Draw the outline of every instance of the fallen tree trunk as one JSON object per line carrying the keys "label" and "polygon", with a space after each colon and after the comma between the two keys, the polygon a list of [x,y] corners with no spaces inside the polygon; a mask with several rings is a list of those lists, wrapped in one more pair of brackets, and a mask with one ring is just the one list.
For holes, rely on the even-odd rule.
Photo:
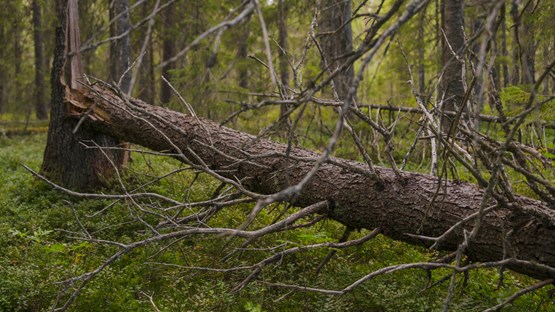
{"label": "fallen tree trunk", "polygon": [[[88,113],[87,124],[106,134],[159,151],[175,152],[176,148],[198,165],[202,161],[210,170],[219,171],[221,175],[241,182],[246,189],[265,194],[272,194],[285,188],[288,182],[295,185],[312,169],[317,153],[298,148],[291,150],[289,161],[285,157],[286,146],[218,125],[208,120],[196,118],[129,98],[124,101],[113,91],[95,84],[83,97],[77,90],[67,95],[66,100],[74,117],[82,117],[83,113]],[[423,245],[430,244],[407,234],[417,234],[432,237],[440,236],[458,222],[478,211],[484,191],[475,185],[463,182],[444,182],[439,196],[433,200],[438,184],[437,178],[423,174],[403,172],[397,177],[391,169],[377,168],[377,173],[384,179],[382,184],[376,182],[370,175],[364,174],[365,164],[334,158],[332,163],[325,163],[315,176],[291,202],[295,205],[304,206],[327,200],[330,204],[326,212],[329,217],[351,228],[381,229],[383,234],[397,240]],[[485,215],[479,234],[471,241],[466,253],[471,260],[484,262],[513,257],[539,264],[511,263],[509,268],[536,278],[543,279],[555,277],[555,211],[542,202],[520,196],[517,203],[507,207],[500,207]],[[471,220],[446,236],[440,248],[454,251],[463,240],[463,229],[470,230],[475,222]]]}

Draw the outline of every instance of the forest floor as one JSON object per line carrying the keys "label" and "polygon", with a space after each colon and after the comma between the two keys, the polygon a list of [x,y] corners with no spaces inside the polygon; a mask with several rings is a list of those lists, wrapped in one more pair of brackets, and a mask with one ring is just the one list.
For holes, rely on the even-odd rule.
{"label": "forest floor", "polygon": [[[249,251],[240,253],[224,262],[218,260],[230,253],[232,243],[228,240],[198,237],[151,245],[138,249],[116,261],[86,286],[72,307],[72,311],[212,311],[435,311],[440,309],[447,292],[449,271],[435,270],[430,279],[425,271],[411,270],[380,276],[365,283],[352,293],[339,297],[274,288],[262,282],[277,282],[339,290],[372,271],[392,264],[426,261],[437,255],[425,250],[379,236],[364,245],[339,251],[318,276],[314,270],[330,250],[324,249],[309,251],[287,258],[263,271],[257,280],[235,295],[231,291],[250,271],[215,272],[191,269],[190,267],[227,267],[253,264],[266,256],[263,251]],[[46,134],[0,137],[0,246],[0,311],[43,311],[55,304],[59,290],[66,285],[59,282],[94,269],[115,251],[116,247],[93,243],[73,238],[80,229],[76,217],[93,237],[129,243],[140,239],[146,234],[132,220],[127,206],[120,202],[99,214],[110,202],[99,200],[81,200],[58,193],[23,169],[22,164],[39,171],[46,138]],[[502,285],[498,287],[499,273],[495,270],[478,270],[470,273],[466,282],[461,279],[452,307],[452,311],[480,311],[499,303],[518,290],[535,282],[529,278],[517,274],[505,273]],[[186,170],[167,179],[160,180],[148,186],[148,190],[181,200],[209,198],[209,186],[217,182]],[[291,246],[338,240],[344,230],[340,225],[330,221],[319,227],[295,230],[265,238],[259,246],[282,244]],[[135,155],[123,180],[131,186],[179,167],[179,163],[168,158]],[[555,311],[555,305],[545,289],[517,299],[506,311]],[[218,218],[212,226],[232,226],[244,218],[251,206],[244,205],[233,208]],[[270,223],[279,212],[269,212],[261,217]],[[102,190],[117,193],[117,188]],[[195,178],[198,182],[189,187]]]}

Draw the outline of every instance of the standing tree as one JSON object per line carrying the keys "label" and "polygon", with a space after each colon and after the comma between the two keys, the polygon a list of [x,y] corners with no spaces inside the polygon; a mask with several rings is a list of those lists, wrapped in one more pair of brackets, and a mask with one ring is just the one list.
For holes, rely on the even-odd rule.
{"label": "standing tree", "polygon": [[[164,17],[162,23],[162,62],[166,61],[173,57],[175,53],[175,49],[176,39],[173,33],[175,18],[174,19],[175,12],[175,8],[170,7],[163,13]],[[164,104],[169,103],[171,98],[171,88],[165,81],[161,80],[160,84],[160,102]],[[173,62],[171,62],[162,67],[162,76],[169,80],[170,78],[170,72],[173,68]]]}
{"label": "standing tree", "polygon": [[131,65],[131,51],[130,18],[128,0],[110,0],[110,9],[109,7],[111,25],[110,26],[110,36],[118,38],[117,40],[112,40],[110,46],[110,66],[111,80],[117,83],[124,93],[128,93],[130,87],[131,75],[130,67]]}
{"label": "standing tree", "polygon": [[[6,73],[7,71],[7,67],[5,63],[5,50],[0,48],[0,115],[6,112],[8,95],[7,80],[8,78]],[[0,20],[0,42],[6,42],[6,30],[5,19]]]}
{"label": "standing tree", "polygon": [[[319,22],[322,45],[326,67],[333,71],[341,65],[353,50],[352,39],[351,14],[351,0],[325,0],[321,2],[320,18]],[[353,66],[349,66],[347,70],[341,71],[333,80],[339,99],[343,100],[348,96],[350,85],[354,78],[354,70]]]}
{"label": "standing tree", "polygon": [[523,22],[521,27],[522,33],[521,37],[522,41],[518,43],[523,46],[519,46],[521,60],[520,60],[522,71],[522,84],[533,85],[535,82],[535,60],[536,48],[534,27],[531,21],[538,17],[535,15],[535,1],[527,1],[522,15],[526,22]]}
{"label": "standing tree", "polygon": [[448,133],[455,130],[457,125],[453,123],[453,118],[452,114],[457,112],[464,105],[463,101],[465,90],[463,82],[465,78],[463,74],[465,41],[464,38],[464,1],[456,0],[442,0],[441,5],[442,29],[442,53],[443,69],[439,89],[439,97],[443,103],[441,107],[443,115],[441,121],[443,133]]}
{"label": "standing tree", "polygon": [[42,23],[41,6],[38,0],[32,0],[33,17],[34,35],[35,59],[35,103],[36,115],[38,119],[43,120],[48,117],[47,112],[44,83],[44,66],[45,62],[43,56],[43,46]]}
{"label": "standing tree", "polygon": [[[146,49],[145,54],[142,60],[142,67],[138,69],[139,71],[139,91],[137,97],[149,103],[155,103],[156,93],[156,87],[154,69],[154,63],[153,45],[152,34],[148,34],[147,42],[143,43],[146,44]],[[142,8],[142,17],[145,18],[151,13],[152,6],[146,1]]]}

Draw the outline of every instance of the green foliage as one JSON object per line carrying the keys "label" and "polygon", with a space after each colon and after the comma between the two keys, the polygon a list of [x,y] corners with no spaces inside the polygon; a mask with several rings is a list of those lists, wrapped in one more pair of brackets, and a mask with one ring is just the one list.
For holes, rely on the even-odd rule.
{"label": "green foliage", "polygon": [[[181,240],[152,244],[131,252],[109,266],[86,287],[71,309],[75,311],[151,311],[153,303],[162,311],[433,311],[441,309],[448,282],[441,282],[451,271],[437,270],[429,276],[421,270],[402,271],[373,278],[348,295],[336,297],[307,292],[295,292],[255,282],[236,294],[229,291],[248,275],[248,271],[216,272],[190,269],[186,266],[247,266],[263,259],[269,254],[258,250],[243,252],[220,262],[238,242],[210,237],[187,237]],[[99,200],[90,201],[78,200],[55,192],[22,169],[21,162],[36,170],[40,167],[45,135],[11,138],[0,137],[0,305],[0,311],[45,311],[54,304],[59,290],[69,285],[59,282],[95,269],[116,251],[116,247],[70,238],[82,230],[74,215],[94,237],[128,243],[149,237],[145,224],[155,226],[159,220],[124,201],[115,203]],[[266,98],[253,94],[275,91],[267,68],[256,59],[267,62],[260,23],[254,14],[250,21],[227,29],[217,43],[212,35],[189,51],[170,72],[171,81],[199,115],[220,121],[247,104],[257,104]],[[432,2],[427,10],[401,28],[393,40],[379,50],[364,77],[357,95],[359,104],[414,105],[414,98],[409,84],[408,65],[415,76],[421,68],[425,73],[425,92],[432,100],[436,87],[432,79],[441,69],[436,2]],[[439,255],[379,236],[362,246],[337,251],[334,257],[318,275],[314,270],[332,249],[302,250],[261,271],[258,280],[339,290],[372,271],[399,263],[427,261]],[[1,116],[2,120],[18,121],[29,117],[32,93],[33,69],[31,19],[27,13],[29,1],[4,1],[0,6],[0,41],[6,44],[0,52],[0,85],[5,87],[9,113]],[[175,53],[194,40],[197,35],[217,24],[243,1],[177,1],[173,8],[178,19],[172,26],[157,18],[150,49],[153,64],[143,64],[144,71],[161,62],[163,39],[172,38]],[[297,77],[300,84],[296,94],[302,97],[307,87],[325,80],[319,53],[310,39],[307,51],[304,47],[315,8],[312,2],[287,0],[289,11],[287,56],[292,65],[304,60]],[[503,286],[498,289],[499,273],[493,269],[472,272],[467,283],[460,276],[452,307],[453,311],[478,311],[503,301],[516,291],[533,283],[529,278],[505,272]],[[298,109],[290,118],[299,121],[293,144],[316,150],[323,150],[338,118],[336,109],[307,103],[302,116]],[[186,202],[208,199],[219,183],[207,175],[185,170],[151,184],[142,189]],[[318,226],[270,235],[255,243],[260,250],[282,244],[282,249],[337,241],[344,231],[341,225],[327,220]],[[394,137],[389,147],[397,164],[401,163],[417,135],[418,117],[392,112],[369,110],[361,106],[365,113],[389,130]],[[108,38],[108,1],[80,1],[82,40],[90,43]],[[182,166],[175,160],[135,154],[124,181],[132,188]],[[555,107],[551,100],[528,117],[520,137],[540,146],[539,151],[547,157],[555,158],[544,141],[553,140],[554,132],[541,133],[533,127],[535,122],[555,119]],[[280,118],[279,106],[275,105],[247,111],[230,121],[233,126],[256,134]],[[382,138],[367,125],[352,118],[357,133],[376,164],[389,166]],[[514,85],[501,90],[501,99],[509,117],[517,116],[528,102],[531,87]],[[83,54],[87,74],[107,79],[109,70],[109,43]],[[517,300],[506,311],[555,311],[547,288]],[[242,204],[231,207],[211,220],[209,226],[237,228],[253,206]],[[276,2],[260,1],[268,29],[273,57],[279,55]],[[535,27],[552,25],[555,5],[543,0],[533,16],[524,15],[524,21]],[[430,150],[422,139],[417,144],[407,169],[428,173]],[[542,27],[547,31],[536,32],[538,47],[546,49],[537,63],[548,62],[552,56],[553,39],[551,27]],[[348,133],[344,133],[335,151],[335,156],[363,160]],[[374,18],[354,19],[353,26],[355,47],[362,42]],[[44,5],[45,33],[50,39],[56,22],[53,1],[40,1]],[[273,223],[283,208],[278,205],[272,210],[263,210],[252,226]],[[284,142],[289,138],[286,131],[273,127],[269,132],[274,140]],[[141,47],[144,39],[143,27],[132,33],[132,46]],[[136,24],[153,8],[150,2],[148,9],[132,11],[132,23]],[[497,57],[494,63],[515,68],[510,55]],[[519,193],[534,196],[525,183],[516,183],[513,188]],[[368,2],[359,13],[363,16],[381,4]],[[237,58],[237,49],[246,44],[250,58]],[[544,179],[555,181],[555,171],[541,168]],[[239,87],[240,73],[248,74],[248,88]],[[331,88],[327,87],[314,96],[331,99]],[[461,180],[472,180],[471,175],[457,165]],[[471,8],[469,17],[476,18],[483,14],[480,7]],[[182,111],[182,105],[174,98],[168,107]],[[494,125],[490,133],[503,139],[503,132]],[[521,176],[508,169],[510,180],[522,180]],[[392,4],[386,1],[379,15],[385,14]],[[47,39],[45,56],[52,48],[52,40]],[[16,57],[20,57],[19,74],[15,74]],[[140,215],[145,223],[136,222],[131,214]],[[16,42],[20,44],[21,54],[13,53]],[[116,187],[105,193],[117,193],[122,191]],[[440,285],[429,289],[425,287],[436,282]],[[422,28],[423,38],[414,37]],[[361,65],[358,60],[353,66],[358,70]],[[367,232],[352,234],[359,238]],[[145,88],[141,80],[137,89]]]}
{"label": "green foliage", "polygon": [[[150,245],[133,251],[108,267],[85,288],[72,307],[71,311],[152,311],[151,299],[160,311],[432,311],[440,309],[447,290],[447,282],[426,290],[426,285],[440,280],[451,272],[444,270],[433,271],[431,282],[424,271],[411,270],[380,276],[366,282],[349,295],[333,297],[313,293],[294,292],[254,282],[237,294],[230,293],[231,289],[247,275],[248,271],[221,272],[197,271],[183,266],[234,266],[249,265],[265,258],[267,254],[260,251],[245,252],[229,258],[225,264],[216,262],[228,253],[226,240],[206,237],[189,237],[182,240]],[[94,269],[117,250],[113,247],[69,238],[65,231],[79,232],[80,228],[73,217],[72,206],[87,231],[105,239],[131,242],[145,237],[144,227],[133,221],[125,204],[119,203],[97,217],[88,217],[109,205],[106,201],[80,201],[61,195],[35,180],[18,163],[26,163],[33,169],[38,169],[45,137],[41,135],[0,140],[0,178],[5,182],[0,188],[0,252],[0,311],[42,311],[53,305],[61,285],[55,283]],[[331,249],[309,250],[283,258],[281,262],[262,271],[258,280],[311,286],[329,289],[341,289],[370,272],[397,263],[427,261],[436,256],[425,250],[379,236],[362,246],[339,251],[318,276],[314,270]],[[460,276],[453,311],[478,311],[504,300],[518,289],[533,282],[528,278],[505,272],[503,288],[497,290],[498,272],[494,270],[481,270],[471,274],[465,287]],[[217,183],[211,178],[188,171],[183,172],[148,186],[148,190],[183,199],[201,200],[207,198]],[[270,235],[257,242],[257,247],[263,248],[283,244],[284,248],[335,241],[341,236],[344,229],[337,223],[328,221],[319,226]],[[178,163],[170,159],[134,155],[127,182],[138,185],[147,180],[147,176],[158,175],[176,168]],[[507,311],[555,311],[545,289],[517,300]],[[212,220],[211,226],[237,227],[252,207],[244,204],[229,209]],[[254,225],[271,223],[281,213],[281,206],[276,209],[261,212]],[[368,234],[363,231],[352,234],[353,238]],[[198,181],[189,189],[193,180]]]}

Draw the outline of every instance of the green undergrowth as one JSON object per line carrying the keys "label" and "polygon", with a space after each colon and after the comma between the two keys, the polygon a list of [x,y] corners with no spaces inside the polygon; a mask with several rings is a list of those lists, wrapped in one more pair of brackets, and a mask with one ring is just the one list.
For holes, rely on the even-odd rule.
{"label": "green undergrowth", "polygon": [[[324,221],[312,227],[269,235],[249,247],[258,248],[235,253],[223,260],[242,240],[210,236],[193,236],[151,244],[134,250],[106,268],[86,286],[70,310],[77,311],[183,311],[439,311],[447,292],[448,280],[428,290],[426,286],[441,280],[450,273],[444,270],[433,271],[431,278],[423,270],[408,270],[380,276],[366,282],[353,292],[343,296],[333,296],[273,287],[267,283],[279,283],[335,290],[341,289],[372,271],[395,264],[427,261],[438,255],[422,249],[379,236],[361,246],[340,250],[318,275],[315,270],[330,249],[311,249],[286,257],[262,270],[257,279],[235,294],[231,290],[249,274],[249,270],[219,272],[194,269],[189,267],[210,267],[225,268],[251,265],[269,256],[263,249],[279,246],[276,250],[338,240],[345,229],[333,221]],[[144,224],[132,217],[139,214],[144,222],[154,225],[159,221],[156,217],[138,212],[128,203],[121,202],[105,209],[111,202],[103,200],[82,200],[59,193],[32,177],[20,164],[25,164],[37,171],[40,167],[45,139],[44,134],[0,139],[0,311],[47,311],[56,302],[58,292],[68,285],[59,282],[95,269],[116,251],[117,247],[75,239],[82,232],[73,212],[90,234],[96,238],[128,243],[151,236]],[[531,279],[517,274],[505,273],[503,286],[497,288],[499,276],[496,270],[471,271],[467,282],[460,276],[452,307],[452,311],[479,311],[503,301],[516,291],[533,283]],[[196,201],[209,198],[218,183],[206,175],[186,170],[149,185],[143,189],[183,201]],[[181,166],[177,161],[167,158],[133,154],[133,160],[125,176],[128,190]],[[555,311],[546,289],[519,298],[507,311]],[[208,225],[212,227],[239,227],[253,204],[238,204],[217,215]],[[277,206],[263,211],[251,229],[273,222],[285,207]],[[118,184],[104,193],[122,193]],[[364,236],[367,230],[353,233],[352,238]]]}

